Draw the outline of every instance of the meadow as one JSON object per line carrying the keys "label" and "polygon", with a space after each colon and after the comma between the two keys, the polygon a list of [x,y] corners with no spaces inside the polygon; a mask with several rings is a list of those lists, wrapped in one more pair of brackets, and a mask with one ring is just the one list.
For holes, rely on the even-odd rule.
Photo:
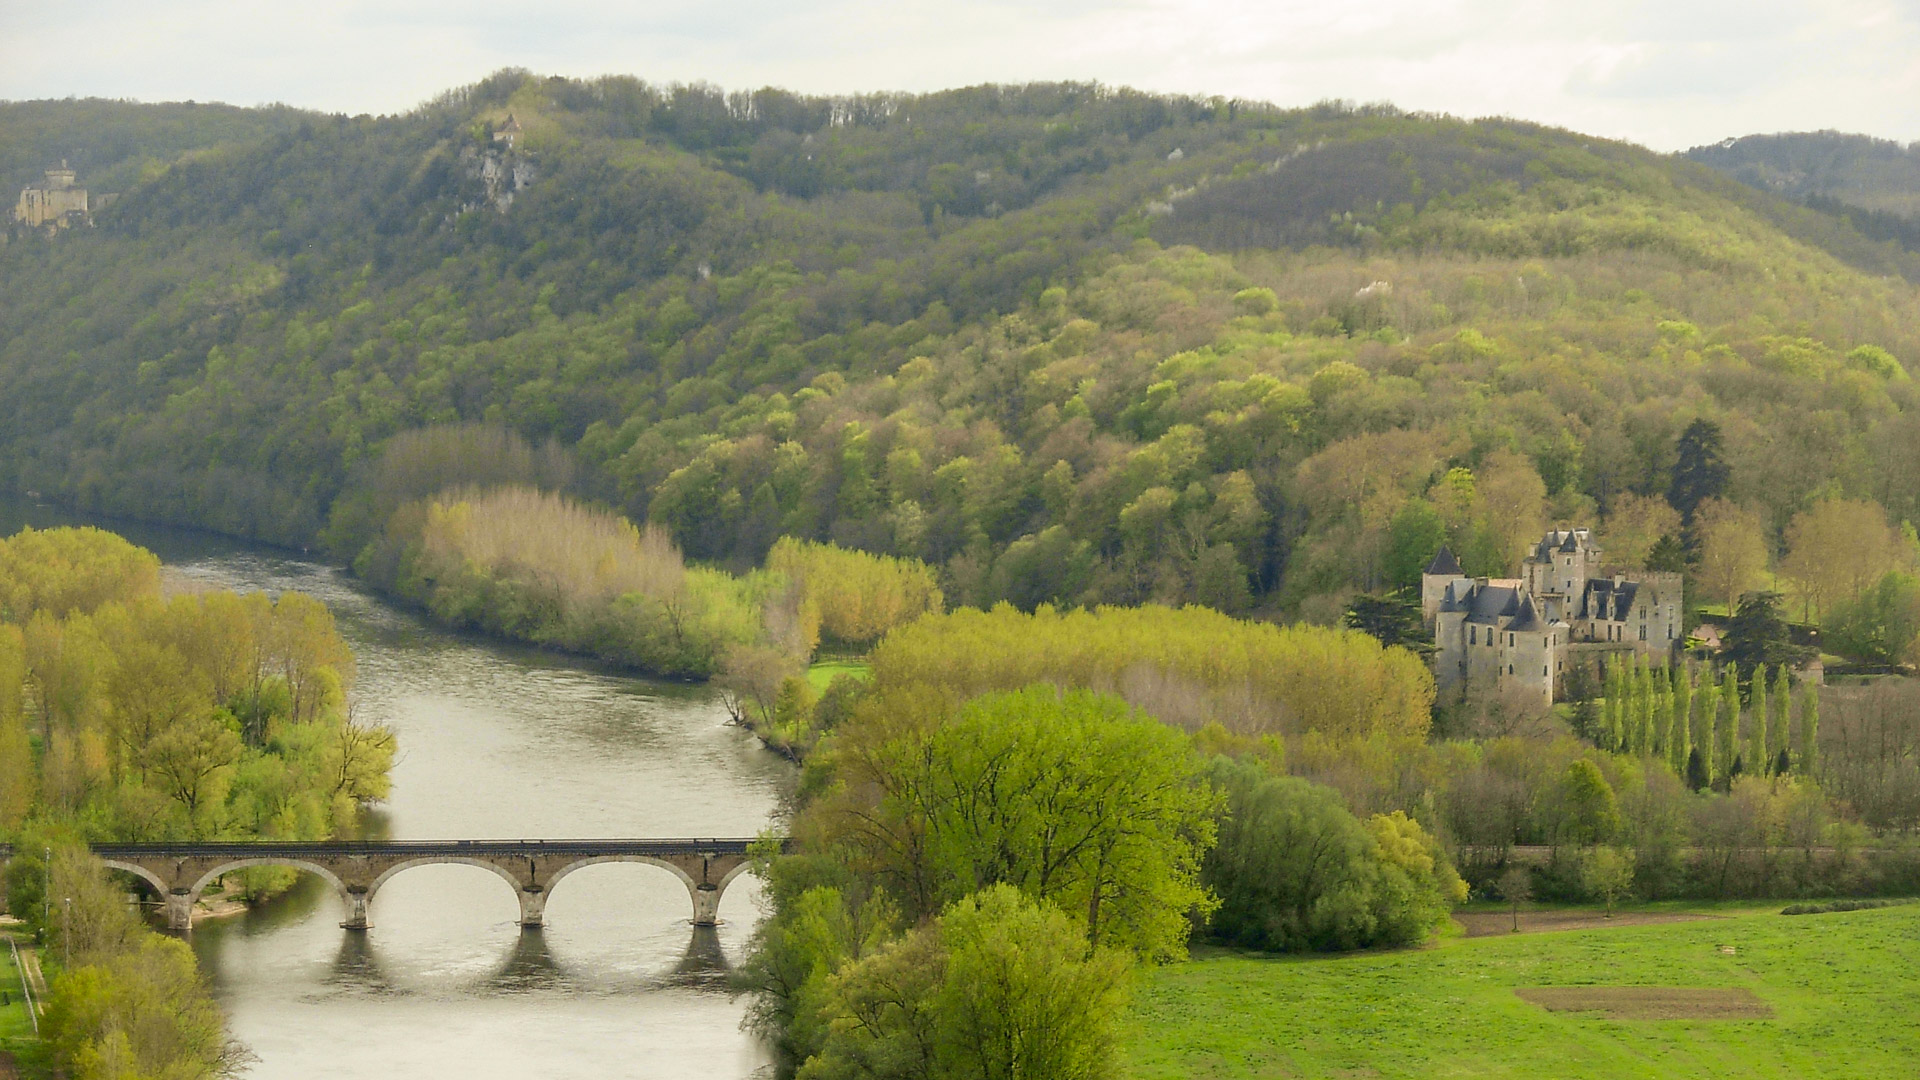
{"label": "meadow", "polygon": [[[1920,905],[1788,918],[1777,909],[1704,908],[1714,919],[1491,937],[1453,936],[1430,948],[1327,958],[1261,957],[1215,950],[1146,975],[1127,1023],[1125,1053],[1135,1080],[1322,1077],[1436,1078],[1704,1078],[1862,1080],[1914,1076],[1920,1044]],[[1735,1015],[1742,1018],[1614,1019],[1602,1011],[1550,1011],[1515,992],[1545,986],[1715,989],[1720,995],[1624,995],[1651,999],[1655,1012]],[[1722,1009],[1728,998],[1747,1000],[1749,1008]],[[1595,1001],[1621,992],[1585,993]]]}

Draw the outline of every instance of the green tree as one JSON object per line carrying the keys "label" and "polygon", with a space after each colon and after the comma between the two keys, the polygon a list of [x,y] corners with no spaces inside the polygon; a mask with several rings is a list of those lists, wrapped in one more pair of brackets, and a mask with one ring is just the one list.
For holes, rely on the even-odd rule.
{"label": "green tree", "polygon": [[1427,632],[1417,596],[1402,592],[1383,596],[1357,594],[1342,618],[1346,626],[1374,637],[1384,646],[1401,646],[1423,656],[1430,656],[1436,648]]}
{"label": "green tree", "polygon": [[1394,515],[1389,524],[1383,571],[1390,588],[1410,588],[1419,586],[1423,571],[1446,539],[1446,526],[1439,513],[1430,502],[1423,499],[1409,499]]}
{"label": "green tree", "polygon": [[1735,770],[1741,714],[1741,705],[1737,669],[1730,663],[1723,672],[1720,696],[1722,712],[1718,728],[1718,740],[1715,748],[1716,760],[1713,772],[1717,779],[1724,779],[1730,784]]}
{"label": "green tree", "polygon": [[801,1080],[883,1077],[914,1077],[939,1080],[1034,1077],[1094,1080],[1114,1075],[1115,1028],[1124,1001],[1128,966],[1125,954],[1101,948],[1088,952],[1082,928],[1052,905],[1034,901],[1010,885],[998,885],[953,903],[937,920],[859,960],[827,981],[828,1032],[819,1051],[798,1070]]}
{"label": "green tree", "polygon": [[1727,487],[1730,471],[1723,455],[1723,437],[1719,424],[1704,418],[1697,418],[1689,424],[1678,439],[1668,495],[1669,501],[1687,523],[1691,524],[1696,509],[1706,500],[1720,497]]}
{"label": "green tree", "polygon": [[1767,669],[1763,666],[1754,670],[1750,681],[1746,759],[1749,772],[1754,775],[1764,775],[1771,765],[1768,738],[1771,715],[1767,694]]}
{"label": "green tree", "polygon": [[1672,668],[1671,718],[1669,723],[1668,762],[1676,776],[1685,778],[1693,748],[1692,725],[1695,673],[1686,663],[1676,663]]}
{"label": "green tree", "polygon": [[1620,820],[1615,792],[1592,761],[1582,758],[1569,764],[1561,778],[1559,788],[1563,810],[1558,837],[1568,842],[1581,845],[1598,844],[1610,839],[1619,828]]}
{"label": "green tree", "polygon": [[1811,679],[1803,683],[1803,693],[1797,735],[1797,766],[1800,775],[1817,779],[1819,774],[1819,747],[1818,743],[1819,711],[1818,687]]}
{"label": "green tree", "polygon": [[915,719],[899,698],[870,698],[862,712],[877,719],[843,728],[828,762],[843,794],[816,804],[802,825],[854,850],[853,866],[886,884],[913,918],[926,917],[965,895],[1002,882],[1075,913],[1096,945],[1124,948],[1151,960],[1181,955],[1192,914],[1205,914],[1212,902],[1197,878],[1202,855],[1212,843],[1214,796],[1200,781],[1201,765],[1183,733],[1135,711],[1115,697],[1042,685],[973,699],[948,720],[938,711]]}
{"label": "green tree", "polygon": [[1406,944],[1422,940],[1466,893],[1437,843],[1404,814],[1378,815],[1364,825],[1349,813],[1334,790],[1292,777],[1274,776],[1255,760],[1216,759],[1211,776],[1227,797],[1218,842],[1206,858],[1204,879],[1221,899],[1208,928],[1213,936],[1242,946],[1277,951],[1348,949],[1378,944]]}
{"label": "green tree", "polygon": [[1812,649],[1792,644],[1790,631],[1780,611],[1782,595],[1774,592],[1755,592],[1743,596],[1733,617],[1728,620],[1723,633],[1723,659],[1738,669],[1740,680],[1750,679],[1759,668],[1781,665],[1798,666],[1811,658]]}
{"label": "green tree", "polygon": [[1634,880],[1635,857],[1632,850],[1602,845],[1588,853],[1582,864],[1582,881],[1589,894],[1604,901],[1606,908],[1605,917],[1610,919],[1616,902],[1631,892]]}

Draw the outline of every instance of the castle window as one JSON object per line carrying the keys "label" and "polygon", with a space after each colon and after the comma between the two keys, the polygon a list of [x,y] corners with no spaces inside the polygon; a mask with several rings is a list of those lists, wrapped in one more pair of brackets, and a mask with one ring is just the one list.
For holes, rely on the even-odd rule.
{"label": "castle window", "polygon": [[1478,644],[1477,633],[1477,627],[1470,627],[1470,644]]}
{"label": "castle window", "polygon": [[1644,625],[1639,628],[1639,639],[1642,641],[1647,641],[1647,635],[1646,628]]}
{"label": "castle window", "polygon": [[1509,664],[1507,667],[1507,674],[1511,676],[1514,672],[1513,665]]}
{"label": "castle window", "polygon": [[1543,669],[1542,671],[1543,677],[1548,677],[1550,674],[1549,670],[1547,666],[1543,665]]}
{"label": "castle window", "polygon": [[1507,635],[1509,639],[1508,643],[1509,647],[1515,646],[1515,636],[1512,632]]}

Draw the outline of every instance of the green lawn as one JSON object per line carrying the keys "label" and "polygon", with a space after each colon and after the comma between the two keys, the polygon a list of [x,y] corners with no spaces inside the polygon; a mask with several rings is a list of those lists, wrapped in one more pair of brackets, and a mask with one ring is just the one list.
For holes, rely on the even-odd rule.
{"label": "green lawn", "polygon": [[841,675],[849,675],[864,681],[870,678],[870,666],[863,660],[827,660],[812,664],[807,671],[807,678],[816,692],[824,692],[835,678]]}
{"label": "green lawn", "polygon": [[0,990],[4,990],[9,1003],[0,1007],[0,1049],[17,1050],[19,1041],[34,1039],[35,1035],[22,992],[20,974],[15,966],[11,949],[7,948],[4,938],[0,936]]}
{"label": "green lawn", "polygon": [[[1920,1077],[1920,909],[1913,905],[1863,912],[1788,917],[1767,913],[1683,923],[1452,940],[1430,949],[1321,959],[1268,958],[1218,952],[1147,975],[1128,1022],[1126,1052],[1133,1078],[1428,1078],[1462,1077],[1622,1080],[1865,1078]],[[1551,1013],[1517,998],[1513,988],[1582,985],[1747,988],[1774,1008],[1772,1020],[1608,1020],[1591,1013]]]}

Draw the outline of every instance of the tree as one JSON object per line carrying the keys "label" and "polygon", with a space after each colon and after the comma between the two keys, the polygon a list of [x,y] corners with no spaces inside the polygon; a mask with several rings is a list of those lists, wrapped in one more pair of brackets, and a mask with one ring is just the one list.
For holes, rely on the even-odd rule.
{"label": "tree", "polygon": [[[1771,697],[1773,712],[1768,725],[1768,745],[1777,757],[1786,756],[1790,762],[1789,748],[1791,741],[1791,678],[1785,666],[1774,668],[1774,679]],[[1784,775],[1788,768],[1778,767],[1773,771]]]}
{"label": "tree", "polygon": [[1689,665],[1681,661],[1672,667],[1671,719],[1669,724],[1668,763],[1677,777],[1686,777],[1693,748],[1692,719],[1695,673]]}
{"label": "tree", "polygon": [[1660,541],[1679,535],[1682,529],[1681,515],[1670,503],[1658,497],[1630,493],[1617,497],[1605,522],[1605,536],[1610,564],[1628,568],[1652,568],[1648,563]]}
{"label": "tree", "polygon": [[1403,592],[1386,596],[1358,594],[1349,606],[1343,618],[1345,625],[1373,637],[1383,645],[1404,647],[1422,656],[1430,656],[1436,649],[1425,627],[1418,599]]}
{"label": "tree", "polygon": [[1675,462],[1672,468],[1668,500],[1687,523],[1692,524],[1696,511],[1703,502],[1720,497],[1726,488],[1730,471],[1723,457],[1723,439],[1719,424],[1704,418],[1697,418],[1689,424],[1677,441]]}
{"label": "tree", "polygon": [[1770,720],[1770,709],[1767,696],[1767,669],[1763,666],[1755,669],[1752,674],[1749,687],[1749,705],[1748,714],[1749,724],[1746,760],[1749,764],[1748,771],[1756,776],[1766,774],[1771,763],[1768,740]]}
{"label": "tree", "polygon": [[1767,566],[1768,554],[1764,539],[1764,528],[1758,514],[1725,500],[1713,499],[1701,505],[1693,518],[1692,529],[1699,555],[1698,576],[1702,586],[1711,597],[1724,600],[1731,613],[1739,596],[1759,581]]}
{"label": "tree", "polygon": [[1780,570],[1797,585],[1808,619],[1815,613],[1823,615],[1836,603],[1856,599],[1887,574],[1906,567],[1911,555],[1899,531],[1889,524],[1884,509],[1869,500],[1825,499],[1793,518],[1786,531],[1787,552]]}
{"label": "tree", "polygon": [[1635,861],[1632,849],[1622,849],[1602,844],[1586,855],[1582,868],[1582,880],[1589,894],[1602,899],[1606,906],[1605,917],[1610,919],[1614,906],[1618,899],[1630,893],[1633,885]]}
{"label": "tree", "polygon": [[951,717],[938,694],[876,695],[863,703],[858,720],[842,728],[826,761],[841,788],[840,796],[815,803],[797,828],[848,846],[855,869],[887,885],[912,919],[926,917],[965,895],[1002,882],[1075,913],[1093,942],[1157,960],[1183,953],[1190,915],[1210,910],[1211,901],[1198,879],[1201,855],[1212,842],[1214,796],[1200,781],[1201,766],[1183,733],[1137,712],[1115,697],[1040,685],[973,699]]}
{"label": "tree", "polygon": [[1762,668],[1776,666],[1800,666],[1812,658],[1813,649],[1793,644],[1790,631],[1780,612],[1782,596],[1773,592],[1755,592],[1744,595],[1734,613],[1724,626],[1722,658],[1745,679],[1753,678]]}
{"label": "tree", "polygon": [[1034,1077],[1092,1080],[1111,1076],[1116,1026],[1123,1003],[1128,965],[1125,954],[1105,949],[1087,950],[1081,926],[1052,905],[1034,901],[1009,885],[998,885],[955,902],[936,920],[848,966],[826,982],[824,1009],[828,1029],[819,1051],[799,1069],[800,1080],[848,1080],[867,1077],[910,1077],[938,1080]]}
{"label": "tree", "polygon": [[1691,787],[1697,791],[1711,786],[1718,777],[1718,756],[1721,703],[1721,690],[1710,670],[1702,670],[1698,695],[1698,726],[1694,740],[1694,751],[1689,763],[1687,778]]}
{"label": "tree", "polygon": [[1823,623],[1823,642],[1830,650],[1844,655],[1882,664],[1914,664],[1920,657],[1920,578],[1896,571],[1890,572],[1859,596],[1835,602]]}
{"label": "tree", "polygon": [[1497,886],[1501,899],[1509,904],[1512,916],[1512,929],[1516,934],[1520,929],[1518,916],[1522,905],[1532,898],[1532,871],[1526,867],[1516,864],[1509,867],[1501,876]]}
{"label": "tree", "polygon": [[1818,687],[1811,679],[1803,683],[1803,694],[1797,736],[1797,760],[1799,775],[1817,779],[1819,772],[1819,747],[1818,740],[1819,718],[1819,702]]}
{"label": "tree", "polygon": [[1723,778],[1730,784],[1736,771],[1738,736],[1740,727],[1741,703],[1736,667],[1730,663],[1724,668],[1720,696],[1722,714],[1718,729],[1714,774],[1717,779]]}
{"label": "tree", "polygon": [[1204,879],[1221,899],[1208,927],[1214,937],[1243,946],[1274,951],[1348,949],[1377,944],[1403,944],[1423,939],[1453,904],[1464,898],[1464,889],[1436,842],[1404,814],[1377,815],[1364,825],[1348,812],[1336,791],[1293,777],[1272,776],[1256,761],[1216,759],[1211,776],[1227,797],[1218,842],[1206,858]]}
{"label": "tree", "polygon": [[1383,570],[1388,586],[1394,589],[1416,587],[1420,584],[1422,573],[1446,538],[1446,527],[1438,512],[1429,501],[1417,498],[1406,501],[1390,520]]}
{"label": "tree", "polygon": [[1619,827],[1620,821],[1615,792],[1593,762],[1581,757],[1568,765],[1561,779],[1560,792],[1563,811],[1559,832],[1560,838],[1576,844],[1590,845],[1602,842],[1612,837]]}

